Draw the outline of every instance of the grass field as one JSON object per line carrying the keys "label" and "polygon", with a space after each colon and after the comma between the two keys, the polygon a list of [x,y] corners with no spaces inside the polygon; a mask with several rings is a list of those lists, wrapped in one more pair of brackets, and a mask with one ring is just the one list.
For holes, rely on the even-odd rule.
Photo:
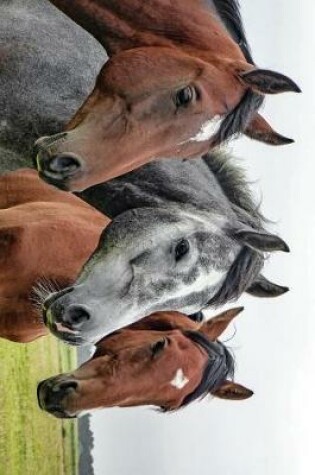
{"label": "grass field", "polygon": [[76,351],[60,343],[53,337],[48,336],[40,339],[33,343],[25,345],[7,342],[0,338],[0,475],[60,475],[77,474],[78,460],[78,446],[77,423],[72,420],[58,420],[40,411],[37,405],[36,392],[37,383],[41,380],[68,370],[76,366]]}

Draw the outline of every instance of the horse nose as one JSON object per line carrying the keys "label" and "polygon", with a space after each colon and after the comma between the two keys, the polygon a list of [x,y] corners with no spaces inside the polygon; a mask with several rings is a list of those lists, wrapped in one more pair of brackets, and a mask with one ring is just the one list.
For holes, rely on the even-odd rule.
{"label": "horse nose", "polygon": [[78,383],[75,381],[60,381],[44,380],[38,384],[37,391],[37,396],[38,404],[41,409],[51,413],[57,417],[65,418],[74,417],[69,415],[63,407],[63,401],[65,397],[72,393],[76,391],[78,387]]}
{"label": "horse nose", "polygon": [[75,155],[69,154],[63,153],[63,154],[52,156],[46,165],[48,171],[59,174],[66,175],[70,175],[76,173],[82,166],[79,159]]}
{"label": "horse nose", "polygon": [[80,305],[71,305],[69,308],[65,309],[64,313],[63,318],[64,323],[70,325],[74,328],[77,329],[80,327],[85,323],[90,320],[90,314],[86,308]]}

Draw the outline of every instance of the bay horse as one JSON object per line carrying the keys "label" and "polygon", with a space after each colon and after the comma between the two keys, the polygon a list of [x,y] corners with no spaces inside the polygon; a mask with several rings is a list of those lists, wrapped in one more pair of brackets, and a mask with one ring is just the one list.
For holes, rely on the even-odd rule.
{"label": "bay horse", "polygon": [[274,144],[290,143],[291,140],[277,134],[257,112],[265,95],[289,91],[300,92],[299,87],[289,78],[276,72],[258,68],[254,65],[246,39],[237,2],[233,0],[215,0],[208,2],[200,0],[122,0],[118,2],[111,0],[50,0],[54,5],[94,36],[107,52],[109,59],[98,75],[93,91],[68,124],[64,132],[37,140],[37,167],[42,178],[63,189],[78,191],[121,175],[153,160],[164,158],[194,158],[200,156],[232,136],[242,132],[253,138]]}
{"label": "bay horse", "polygon": [[200,325],[193,322],[185,316],[175,312],[156,313],[131,326],[118,331],[98,342],[93,357],[74,372],[59,375],[41,382],[38,386],[38,402],[41,409],[59,418],[70,418],[79,416],[87,411],[117,406],[126,407],[145,405],[158,406],[164,412],[174,411],[187,406],[194,401],[209,395],[225,399],[240,400],[251,397],[253,392],[233,381],[234,369],[233,357],[225,346],[218,339],[228,325],[243,308],[233,308]]}
{"label": "bay horse", "polygon": [[35,170],[20,170],[0,177],[0,337],[13,341],[27,343],[48,333],[43,321],[40,309],[35,303],[40,297],[34,292],[44,293],[70,285],[75,280],[82,265],[96,247],[101,232],[110,220],[73,195],[61,191],[44,183],[38,176]]}
{"label": "bay horse", "polygon": [[95,343],[110,333],[157,311],[175,310],[189,315],[209,307],[217,307],[237,298],[246,291],[258,296],[275,296],[283,294],[288,288],[273,284],[261,275],[265,256],[274,251],[289,251],[287,244],[279,237],[266,231],[264,227],[264,221],[252,197],[242,171],[234,165],[229,157],[221,153],[212,153],[201,159],[191,160],[166,160],[153,162],[125,175],[87,190],[79,196],[111,218],[111,222],[102,233],[97,248],[85,265],[75,283],[59,292],[51,293],[44,302],[44,319],[53,334],[73,344]]}

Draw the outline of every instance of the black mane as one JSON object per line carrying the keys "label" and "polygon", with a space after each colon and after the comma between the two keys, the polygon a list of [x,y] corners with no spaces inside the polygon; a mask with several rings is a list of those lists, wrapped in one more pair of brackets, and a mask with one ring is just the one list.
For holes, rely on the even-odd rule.
{"label": "black mane", "polygon": [[264,100],[263,96],[248,89],[239,103],[232,111],[227,114],[221,123],[220,127],[213,139],[213,145],[216,146],[226,141],[232,137],[240,134],[244,132],[256,112],[261,106]]}
{"label": "black mane", "polygon": [[212,0],[218,13],[223,22],[231,36],[241,49],[248,63],[254,64],[249,45],[246,36],[245,31],[241,17],[240,10],[239,2],[236,0]]}
{"label": "black mane", "polygon": [[[214,139],[215,145],[219,145],[233,136],[244,132],[247,126],[254,114],[263,103],[263,96],[248,90],[243,97],[241,101],[225,118],[222,122],[219,130]],[[251,52],[246,36],[245,31],[240,12],[239,2],[236,0],[212,0],[221,19],[234,41],[238,44],[244,55],[247,62],[254,65],[254,61]]]}
{"label": "black mane", "polygon": [[[233,380],[234,374],[234,360],[231,354],[225,346],[219,341],[214,342],[209,340],[204,334],[196,331],[184,331],[183,334],[195,343],[203,348],[206,352],[208,356],[208,361],[200,383],[194,391],[186,396],[180,406],[175,409],[180,409],[188,405],[195,400],[203,398],[215,390],[228,378]],[[165,412],[172,411],[167,408],[161,408]]]}

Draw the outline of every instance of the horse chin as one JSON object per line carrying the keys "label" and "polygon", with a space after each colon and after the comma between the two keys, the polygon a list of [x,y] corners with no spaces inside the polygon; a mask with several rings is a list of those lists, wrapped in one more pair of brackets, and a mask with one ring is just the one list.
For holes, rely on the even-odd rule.
{"label": "horse chin", "polygon": [[63,342],[72,346],[91,346],[92,344],[93,343],[87,341],[78,334],[74,334],[62,331],[58,331],[56,328],[55,324],[50,325],[48,327],[50,331],[54,336],[63,341]]}
{"label": "horse chin", "polygon": [[39,171],[38,173],[40,178],[47,183],[56,187],[63,191],[71,191],[70,189],[69,182],[68,180],[61,177],[53,176],[53,175],[46,172]]}

